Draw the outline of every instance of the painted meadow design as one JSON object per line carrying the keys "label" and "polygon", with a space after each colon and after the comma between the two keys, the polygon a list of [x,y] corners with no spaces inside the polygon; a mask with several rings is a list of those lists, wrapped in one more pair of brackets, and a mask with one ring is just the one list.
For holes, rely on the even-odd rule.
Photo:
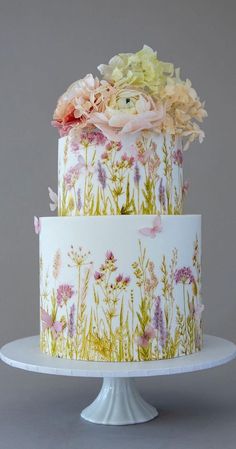
{"label": "painted meadow design", "polygon": [[[179,251],[174,247],[168,258],[164,253],[160,258],[161,263],[158,267],[150,258],[143,241],[138,240],[138,256],[128,269],[128,273],[120,271],[119,262],[112,250],[107,250],[99,266],[94,265],[92,252],[72,246],[64,254],[59,248],[55,253],[51,266],[46,266],[46,262],[40,256],[40,290],[41,332],[40,343],[42,351],[53,356],[75,359],[118,362],[127,361],[142,361],[163,359],[190,354],[201,349],[202,343],[202,316],[203,306],[201,302],[201,265],[197,235],[193,245],[193,253],[191,266],[179,266]],[[65,267],[69,278],[61,280],[61,271]],[[182,309],[176,301],[176,295],[181,295]]]}
{"label": "painted meadow design", "polygon": [[183,196],[186,192],[183,180],[183,155],[181,139],[170,135],[162,136],[152,132],[145,131],[129,135],[117,142],[108,140],[99,130],[95,131],[87,128],[77,135],[72,134],[59,140],[58,196],[58,214],[62,216],[97,215],[171,214],[177,215],[182,213]]}

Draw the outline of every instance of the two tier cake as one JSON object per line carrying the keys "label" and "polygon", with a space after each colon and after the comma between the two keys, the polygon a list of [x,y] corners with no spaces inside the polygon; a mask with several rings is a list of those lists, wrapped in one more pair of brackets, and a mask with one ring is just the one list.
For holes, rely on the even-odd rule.
{"label": "two tier cake", "polygon": [[111,59],[108,65],[99,65],[102,81],[89,75],[71,85],[59,99],[52,123],[60,130],[58,153],[58,197],[49,189],[53,210],[58,205],[58,217],[35,219],[36,231],[40,233],[40,342],[42,351],[52,356],[83,360],[120,362],[157,360],[190,354],[202,348],[201,262],[201,215],[182,215],[184,197],[189,186],[183,180],[183,152],[195,138],[203,139],[203,133],[196,122],[202,120],[207,114],[189,80],[182,81],[178,71],[170,64],[161,62],[153,50],[145,46],[135,54],[121,54]]}

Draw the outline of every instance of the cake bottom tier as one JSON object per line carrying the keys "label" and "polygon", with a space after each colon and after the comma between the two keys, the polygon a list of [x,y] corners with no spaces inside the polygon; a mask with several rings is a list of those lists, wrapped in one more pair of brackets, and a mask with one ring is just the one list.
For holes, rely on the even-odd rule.
{"label": "cake bottom tier", "polygon": [[118,362],[158,360],[190,354],[201,349],[202,342],[201,265],[201,215],[169,216],[165,215],[158,218],[154,216],[147,216],[59,217],[41,218],[40,247],[40,342],[42,351],[52,356],[81,360]]}

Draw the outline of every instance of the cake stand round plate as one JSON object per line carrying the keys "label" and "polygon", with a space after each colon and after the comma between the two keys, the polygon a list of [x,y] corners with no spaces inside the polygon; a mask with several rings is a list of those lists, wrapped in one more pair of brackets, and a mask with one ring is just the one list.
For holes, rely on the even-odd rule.
{"label": "cake stand round plate", "polygon": [[122,425],[139,423],[148,421],[159,415],[156,408],[146,402],[141,396],[136,388],[134,381],[134,377],[143,377],[178,374],[212,368],[227,363],[236,357],[236,344],[218,337],[206,335],[204,339],[204,347],[200,352],[187,356],[166,360],[143,362],[126,362],[118,363],[77,361],[50,357],[40,352],[39,345],[39,336],[34,336],[17,340],[3,346],[0,353],[1,360],[13,367],[33,372],[67,376],[88,377],[99,377],[104,378],[102,388],[94,402],[82,411],[81,416],[88,421],[99,424]]}

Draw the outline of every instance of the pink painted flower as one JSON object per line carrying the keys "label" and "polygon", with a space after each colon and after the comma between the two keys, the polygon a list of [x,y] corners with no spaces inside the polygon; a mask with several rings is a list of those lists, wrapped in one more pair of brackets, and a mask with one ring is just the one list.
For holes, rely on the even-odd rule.
{"label": "pink painted flower", "polygon": [[125,151],[121,157],[121,159],[122,161],[127,162],[128,166],[131,167],[133,166],[135,159],[132,155],[131,157],[129,156],[128,155]]}
{"label": "pink painted flower", "polygon": [[177,166],[182,167],[183,163],[183,153],[181,149],[176,149],[178,150],[174,151],[172,155],[174,164],[179,165]]}
{"label": "pink painted flower", "polygon": [[113,251],[108,250],[106,253],[106,260],[109,261],[116,262],[116,260],[113,253],[111,252]]}
{"label": "pink painted flower", "polygon": [[144,334],[140,336],[137,338],[137,342],[138,346],[140,346],[146,348],[148,345],[151,339],[155,338],[156,334],[156,331],[153,326],[149,325],[145,328]]}
{"label": "pink painted flower", "polygon": [[94,78],[92,74],[88,74],[83,78],[73,83],[59,99],[53,117],[52,125],[58,128],[61,136],[67,135],[72,128],[76,126],[82,128],[87,126],[88,120],[92,112],[102,112],[104,109],[111,92],[113,88],[107,81],[99,81],[99,78]]}
{"label": "pink painted flower", "polygon": [[115,279],[117,283],[119,283],[123,281],[123,276],[124,275],[120,274],[115,278],[117,279]]}
{"label": "pink painted flower", "polygon": [[153,152],[152,148],[146,149],[144,151],[143,145],[138,141],[137,140],[136,145],[131,145],[128,150],[134,159],[135,162],[139,162],[144,166],[149,162],[153,154]]}
{"label": "pink painted flower", "polygon": [[190,267],[183,267],[175,271],[175,276],[174,274],[176,284],[180,283],[187,284],[192,284],[195,280]]}
{"label": "pink painted flower", "polygon": [[127,276],[125,278],[124,276],[123,283],[124,285],[128,285],[129,284],[131,279],[129,278],[131,277]]}
{"label": "pink painted flower", "polygon": [[81,141],[89,144],[92,145],[92,144],[97,145],[103,145],[106,143],[107,139],[104,135],[100,130],[92,129],[83,129],[81,133]]}
{"label": "pink painted flower", "polygon": [[102,152],[101,159],[105,161],[109,159],[109,154],[106,152],[104,152],[103,154]]}
{"label": "pink painted flower", "polygon": [[74,294],[74,291],[72,286],[68,284],[62,284],[58,287],[57,292],[57,302],[58,306],[62,307],[64,303],[65,305],[69,299],[71,299]]}
{"label": "pink painted flower", "polygon": [[81,156],[79,156],[79,162],[74,166],[70,168],[64,176],[64,180],[65,184],[67,190],[71,190],[75,185],[80,175],[83,168],[85,168],[85,162],[83,157]]}
{"label": "pink painted flower", "polygon": [[99,281],[103,278],[103,274],[97,271],[95,271],[94,276],[95,281]]}
{"label": "pink painted flower", "polygon": [[50,329],[52,331],[52,335],[54,339],[56,339],[58,335],[62,330],[63,328],[63,324],[60,322],[52,319],[51,315],[47,314],[49,313],[41,307],[40,311],[41,311],[42,330]]}
{"label": "pink painted flower", "polygon": [[113,150],[118,151],[120,151],[122,148],[122,143],[120,141],[114,142],[115,141],[111,141],[107,143],[106,147],[106,151],[108,151],[108,152]]}

